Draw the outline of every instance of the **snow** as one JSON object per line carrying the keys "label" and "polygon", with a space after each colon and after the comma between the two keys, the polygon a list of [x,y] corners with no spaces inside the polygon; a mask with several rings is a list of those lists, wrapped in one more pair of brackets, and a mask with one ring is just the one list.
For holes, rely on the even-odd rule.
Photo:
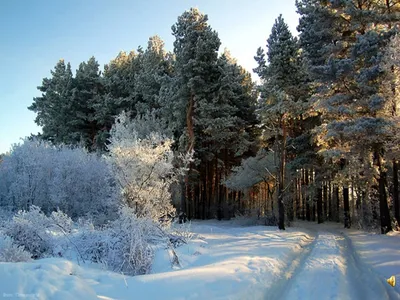
{"label": "snow", "polygon": [[394,274],[400,283],[400,235],[384,236],[353,230],[344,230],[335,224],[319,225],[301,222],[285,231],[279,231],[274,227],[253,226],[249,227],[241,227],[229,222],[204,221],[192,223],[192,230],[198,234],[188,244],[175,249],[180,261],[180,267],[171,268],[171,254],[162,248],[157,251],[151,274],[131,277],[96,268],[89,264],[80,266],[73,262],[59,258],[49,258],[27,263],[0,263],[0,293],[9,298],[23,297],[27,299],[211,299],[400,299],[400,291],[398,287],[392,288],[385,280]]}
{"label": "snow", "polygon": [[96,293],[89,285],[78,276],[76,272],[80,272],[80,268],[73,263],[66,260],[51,258],[28,263],[0,263],[0,297],[14,299],[20,298],[31,299],[57,299],[61,300],[78,299],[97,299]]}
{"label": "snow", "polygon": [[306,232],[288,230],[282,233],[273,228],[261,227],[233,227],[229,225],[218,226],[213,222],[199,222],[192,225],[192,230],[200,235],[189,244],[176,249],[182,268],[171,271],[169,255],[164,251],[159,251],[153,268],[153,273],[149,275],[130,277],[125,277],[119,274],[113,274],[105,279],[112,289],[104,286],[104,276],[99,279],[96,273],[86,273],[86,279],[90,279],[92,286],[99,295],[113,299],[129,299],[129,295],[134,294],[146,299],[236,299],[257,299],[264,298],[266,290],[271,287],[284,268],[286,263],[296,256],[306,244],[313,240]]}
{"label": "snow", "polygon": [[345,233],[351,240],[354,248],[357,252],[360,258],[365,265],[366,268],[380,278],[386,284],[386,279],[392,276],[395,276],[397,284],[393,289],[400,295],[400,232],[393,232],[386,235],[376,234],[353,230],[351,230]]}

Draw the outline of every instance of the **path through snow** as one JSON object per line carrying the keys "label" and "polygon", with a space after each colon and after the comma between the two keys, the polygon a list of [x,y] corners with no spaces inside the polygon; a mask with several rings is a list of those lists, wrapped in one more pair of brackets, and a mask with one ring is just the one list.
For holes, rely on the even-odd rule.
{"label": "path through snow", "polygon": [[400,295],[384,281],[386,280],[378,276],[366,265],[362,262],[355,251],[349,238],[341,234],[339,230],[323,231],[317,231],[315,239],[288,267],[281,278],[272,288],[267,295],[267,299],[343,299],[341,300],[352,299],[374,300],[377,299],[400,299]]}
{"label": "path through snow", "polygon": [[172,300],[197,299],[216,300],[301,299],[351,299],[370,300],[400,299],[400,290],[393,288],[386,283],[386,278],[395,275],[400,283],[400,249],[400,236],[394,237],[374,235],[353,231],[345,231],[333,224],[325,224],[317,225],[303,222],[296,227],[289,228],[285,231],[280,231],[273,227],[254,226],[250,227],[238,227],[228,222],[204,221],[194,223],[192,228],[199,236],[186,245],[176,249],[182,265],[180,269],[171,269],[170,258],[167,251],[162,250],[158,252],[152,274],[132,277],[94,268],[90,265],[78,265],[68,260],[57,258],[44,259],[28,263],[0,263],[0,289],[5,297],[16,299],[22,295],[36,300],[83,299],[157,299]]}

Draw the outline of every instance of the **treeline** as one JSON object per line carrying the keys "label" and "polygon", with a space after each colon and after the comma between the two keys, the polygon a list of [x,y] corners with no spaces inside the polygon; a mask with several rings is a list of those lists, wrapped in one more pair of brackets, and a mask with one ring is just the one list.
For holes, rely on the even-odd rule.
{"label": "treeline", "polygon": [[179,198],[179,209],[190,218],[230,218],[238,212],[245,214],[254,212],[260,217],[277,215],[279,228],[284,229],[287,222],[295,219],[343,221],[347,228],[352,224],[365,227],[378,226],[384,234],[399,220],[398,177],[398,160],[399,40],[400,3],[393,0],[334,0],[297,0],[296,4],[299,15],[299,38],[293,37],[281,15],[277,18],[267,42],[267,51],[258,48],[255,56],[258,66],[254,71],[262,81],[257,87],[252,81],[250,74],[237,64],[227,50],[219,56],[220,38],[208,23],[207,16],[194,9],[184,12],[171,28],[175,39],[173,53],[168,53],[159,37],[150,37],[147,48],[120,54],[101,70],[94,57],[81,64],[74,75],[69,64],[59,60],[50,78],[45,78],[39,89],[42,93],[29,108],[37,114],[36,123],[44,128],[40,138],[57,143],[85,145],[90,151],[106,152],[110,130],[117,115],[125,110],[131,118],[151,119],[159,132],[174,139],[174,154],[195,152],[187,174],[182,177],[179,192],[175,191],[175,198]]}
{"label": "treeline", "polygon": [[[156,36],[150,38],[146,49],[139,48],[129,53],[122,52],[101,70],[94,57],[80,64],[74,75],[69,64],[62,60],[57,63],[49,78],[44,79],[39,89],[42,93],[41,97],[36,97],[29,109],[37,114],[36,123],[42,127],[42,133],[40,137],[56,144],[83,145],[91,151],[106,151],[111,127],[114,123],[115,117],[124,111],[132,118],[142,118],[153,122],[152,129],[174,140],[173,148],[176,154],[194,152],[195,159],[191,164],[189,173],[182,181],[181,191],[176,193],[175,198],[182,198],[181,208],[189,218],[213,218],[219,208],[228,197],[228,190],[221,185],[232,166],[240,163],[240,159],[252,152],[256,145],[258,123],[255,112],[257,96],[250,74],[240,67],[227,51],[219,55],[221,43],[217,33],[208,24],[207,16],[195,9],[191,9],[180,16],[176,24],[172,25],[172,33],[175,37],[173,53],[167,52],[161,39]],[[233,217],[233,209],[228,213]]]}
{"label": "treeline", "polygon": [[[300,17],[298,28],[299,38],[293,38],[281,16],[277,19],[267,43],[267,54],[260,47],[255,58],[259,64],[255,70],[262,80],[259,113],[263,127],[263,147],[266,151],[259,153],[255,159],[266,161],[263,169],[256,169],[259,177],[263,179],[256,187],[260,190],[275,188],[275,193],[262,193],[261,209],[269,208],[268,203],[276,199],[279,213],[279,228],[284,229],[286,216],[289,221],[297,218],[323,222],[327,220],[342,221],[346,227],[377,227],[385,234],[399,223],[398,174],[399,125],[398,121],[399,95],[399,39],[400,3],[396,1],[333,1],[299,0],[295,3]],[[254,158],[235,170],[228,183],[233,188],[242,184],[240,179],[254,172]],[[256,192],[259,202],[260,192]]]}

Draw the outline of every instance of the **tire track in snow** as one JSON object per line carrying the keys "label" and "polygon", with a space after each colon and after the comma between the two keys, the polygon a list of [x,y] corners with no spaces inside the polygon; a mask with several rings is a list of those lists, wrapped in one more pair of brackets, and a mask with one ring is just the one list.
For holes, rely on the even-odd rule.
{"label": "tire track in snow", "polygon": [[344,250],[347,259],[348,271],[347,277],[353,281],[354,287],[350,292],[352,296],[352,299],[400,299],[400,295],[386,282],[386,278],[379,276],[365,263],[364,263],[355,250],[350,239],[342,233],[340,233],[341,239],[339,243]]}
{"label": "tire track in snow", "polygon": [[383,279],[376,276],[360,259],[352,246],[351,241],[341,233],[325,231],[320,231],[313,242],[307,246],[299,256],[295,258],[284,272],[280,280],[273,284],[271,289],[269,289],[265,295],[265,299],[296,299],[300,300],[305,299],[356,299],[369,300],[400,299],[400,295],[395,292]]}
{"label": "tire track in snow", "polygon": [[284,293],[284,291],[291,287],[292,283],[292,279],[296,277],[300,270],[302,265],[305,263],[311,254],[312,250],[313,249],[318,238],[318,234],[312,239],[314,240],[305,246],[302,246],[303,250],[296,256],[294,258],[291,262],[283,272],[281,277],[278,281],[273,283],[271,288],[267,290],[265,295],[265,299],[283,299],[279,297]]}
{"label": "tire track in snow", "polygon": [[310,246],[309,253],[303,258],[294,271],[292,277],[281,283],[281,286],[271,294],[267,294],[266,299],[344,299],[350,299],[343,290],[343,277],[345,262],[340,252],[340,248],[336,241],[335,236],[326,232],[318,232],[314,242]]}

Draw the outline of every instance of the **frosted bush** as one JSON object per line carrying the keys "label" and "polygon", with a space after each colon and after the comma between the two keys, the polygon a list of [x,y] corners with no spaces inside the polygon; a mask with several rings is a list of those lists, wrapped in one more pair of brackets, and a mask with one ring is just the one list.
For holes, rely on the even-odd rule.
{"label": "frosted bush", "polygon": [[175,249],[176,248],[191,241],[196,235],[191,231],[191,222],[188,222],[180,224],[174,223],[168,231],[169,233],[169,241],[172,245]]}
{"label": "frosted bush", "polygon": [[12,219],[13,213],[11,209],[4,208],[0,208],[0,228],[4,228],[10,221]]}
{"label": "frosted bush", "polygon": [[152,263],[154,256],[154,252],[148,240],[150,238],[145,235],[145,229],[143,220],[138,219],[133,215],[131,219],[116,220],[110,229],[110,244],[107,263],[112,270],[126,274],[133,275],[141,275],[150,272]]}
{"label": "frosted bush", "polygon": [[[121,193],[125,204],[133,208],[135,214],[139,217],[149,218],[157,222],[161,220],[168,220],[170,216],[175,216],[175,209],[172,205],[171,200],[171,189],[172,185],[177,183],[182,176],[187,170],[186,166],[192,159],[192,154],[183,155],[179,157],[175,157],[171,148],[174,141],[157,132],[150,132],[144,137],[139,134],[135,120],[130,120],[127,114],[123,113],[117,117],[115,123],[110,132],[111,136],[109,142],[108,148],[110,155],[109,159],[113,168],[116,179],[121,187]],[[179,167],[175,166],[177,161],[179,161]]]}
{"label": "frosted bush", "polygon": [[30,211],[20,211],[15,215],[10,223],[6,227],[5,233],[9,236],[13,238],[16,244],[23,247],[32,254],[33,258],[41,258],[47,253],[51,253],[52,251],[51,237],[46,231],[49,225],[48,218],[41,212],[39,207],[31,206]]}
{"label": "frosted bush", "polygon": [[254,209],[256,210],[251,210],[244,214],[237,212],[235,213],[235,217],[232,222],[236,225],[245,226],[254,226],[258,225],[273,226],[277,226],[278,222],[278,220],[273,212],[268,211],[261,215],[259,209]]}
{"label": "frosted bush", "polygon": [[57,239],[57,236],[63,236],[69,233],[72,227],[72,220],[62,212],[53,212],[49,218],[36,206],[31,206],[30,211],[19,211],[5,227],[5,234],[11,237],[17,245],[22,246],[31,253],[33,258],[41,258],[54,253],[55,243]]}
{"label": "frosted bush", "polygon": [[72,238],[73,243],[79,250],[79,255],[81,259],[104,265],[106,267],[108,267],[107,259],[109,247],[109,240],[108,231],[103,229],[99,229],[95,230],[94,226],[87,226],[85,230],[81,230],[84,228],[80,228],[80,233],[76,235]]}
{"label": "frosted bush", "polygon": [[51,221],[50,221],[49,225],[54,226],[59,228],[53,228],[56,229],[60,229],[63,233],[68,234],[66,233],[71,233],[73,226],[73,222],[71,218],[66,214],[63,212],[59,210],[55,211],[53,211],[50,216]]}
{"label": "frosted bush", "polygon": [[25,250],[24,246],[19,246],[15,243],[11,237],[3,235],[0,235],[0,261],[3,262],[26,262],[31,260],[32,254]]}
{"label": "frosted bush", "polygon": [[256,214],[241,214],[240,212],[236,212],[233,220],[233,224],[240,226],[252,226],[259,225],[260,221],[260,219],[258,215]]}
{"label": "frosted bush", "polygon": [[106,268],[113,271],[130,275],[139,275],[148,273],[151,269],[152,262],[154,257],[154,251],[153,246],[158,245],[162,243],[166,245],[168,241],[168,237],[158,224],[147,218],[138,218],[134,213],[134,209],[125,206],[120,209],[119,216],[116,220],[100,228],[96,228],[88,224],[84,224],[86,230],[79,229],[80,233],[74,237],[73,241],[79,250],[83,259],[102,264]]}
{"label": "frosted bush", "polygon": [[54,146],[47,142],[26,140],[20,145],[14,145],[11,152],[4,157],[0,167],[0,198],[2,207],[10,208],[14,211],[22,209],[28,209],[32,205],[39,206],[47,215],[58,207],[74,219],[90,214],[94,216],[105,216],[111,211],[116,210],[117,200],[117,195],[114,177],[105,158],[93,153],[89,153],[83,148],[71,148],[62,145]]}

